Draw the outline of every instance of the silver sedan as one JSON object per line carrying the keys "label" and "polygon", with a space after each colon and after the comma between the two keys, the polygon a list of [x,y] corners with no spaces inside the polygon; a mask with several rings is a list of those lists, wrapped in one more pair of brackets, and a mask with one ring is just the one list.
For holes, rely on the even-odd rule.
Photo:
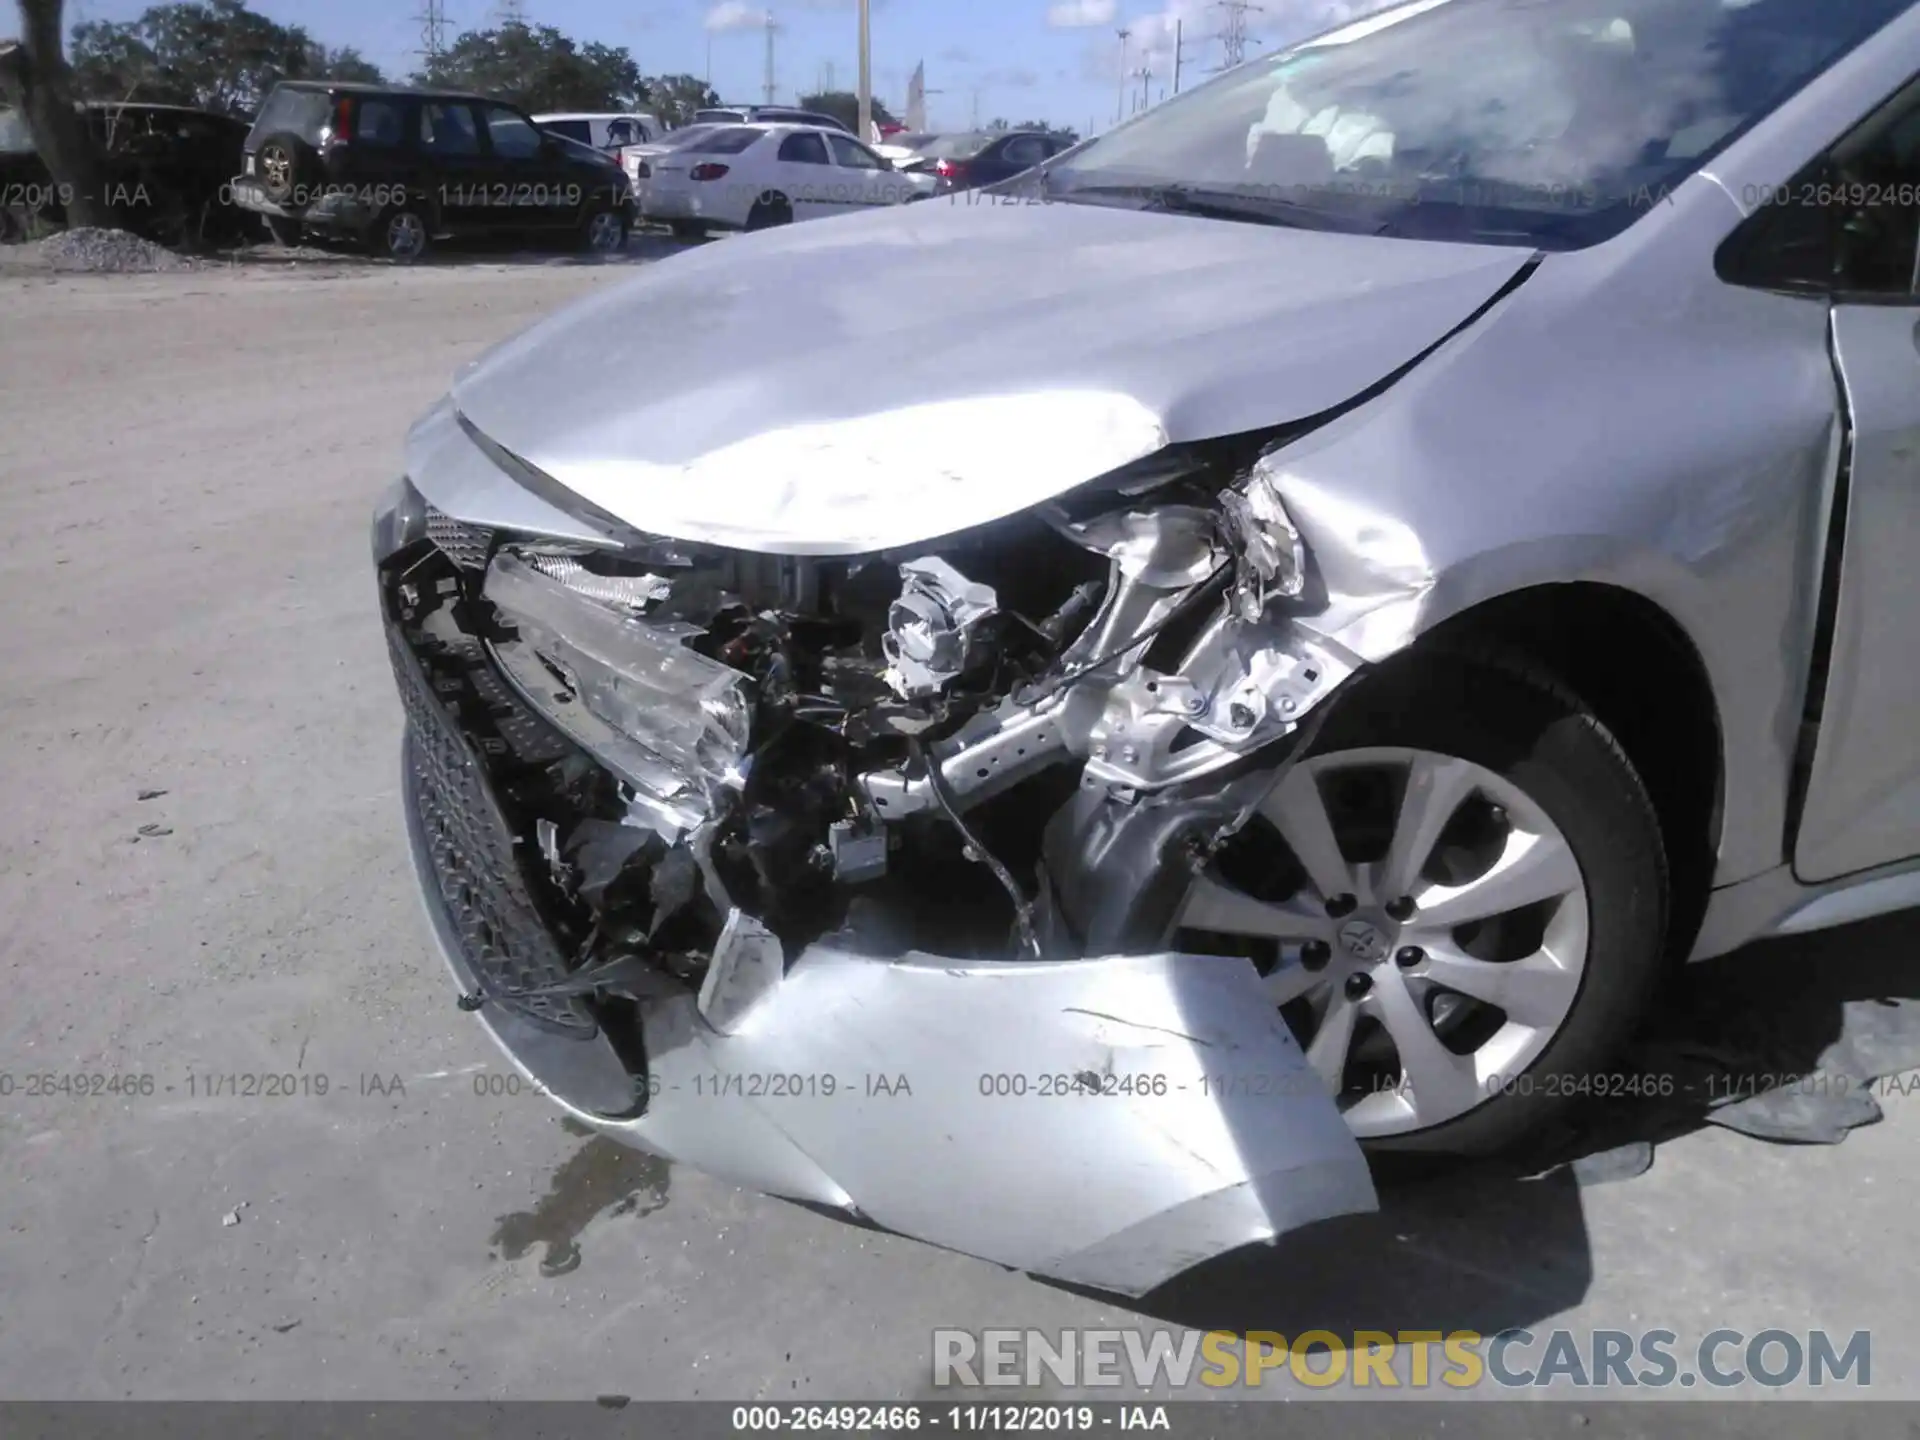
{"label": "silver sedan", "polygon": [[[1413,0],[1232,71],[999,188],[681,254],[548,320],[467,368],[417,429],[374,531],[384,609],[408,714],[407,807],[426,904],[467,1008],[572,1114],[627,1143],[1006,1264],[1135,1293],[1218,1251],[1373,1203],[1368,1153],[1485,1154],[1512,1146],[1617,1061],[1667,965],[1920,902],[1920,11],[1897,0]],[[671,380],[637,394],[613,354]]]}

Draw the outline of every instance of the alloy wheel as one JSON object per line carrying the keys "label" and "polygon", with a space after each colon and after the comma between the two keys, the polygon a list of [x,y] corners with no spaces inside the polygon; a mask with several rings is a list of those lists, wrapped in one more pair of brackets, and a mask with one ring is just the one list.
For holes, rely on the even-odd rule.
{"label": "alloy wheel", "polygon": [[386,223],[386,254],[397,260],[411,260],[417,258],[425,249],[427,234],[424,220],[412,210],[402,210],[390,216]]}
{"label": "alloy wheel", "polygon": [[588,246],[593,252],[603,254],[616,252],[623,247],[625,235],[620,216],[612,211],[601,211],[595,213],[588,221],[586,236]]}
{"label": "alloy wheel", "polygon": [[1261,966],[1267,990],[1360,1138],[1407,1134],[1446,1123],[1501,1092],[1543,1055],[1572,1011],[1581,987],[1588,950],[1588,900],[1580,865],[1564,835],[1539,805],[1512,783],[1479,764],[1427,750],[1380,746],[1309,757],[1292,767],[1260,806],[1258,818],[1220,851],[1187,898],[1179,926],[1224,940]]}

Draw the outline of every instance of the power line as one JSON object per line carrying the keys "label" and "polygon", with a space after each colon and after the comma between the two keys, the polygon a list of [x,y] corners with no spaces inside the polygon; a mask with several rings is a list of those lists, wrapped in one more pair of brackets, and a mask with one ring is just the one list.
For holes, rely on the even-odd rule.
{"label": "power line", "polygon": [[1221,69],[1231,69],[1244,62],[1249,41],[1247,30],[1247,16],[1249,12],[1264,11],[1264,7],[1247,0],[1216,0],[1216,5],[1226,13],[1220,38],[1223,48],[1223,63]]}
{"label": "power line", "polygon": [[420,36],[421,44],[416,53],[430,62],[445,53],[446,47],[446,34],[451,22],[446,13],[446,0],[422,0],[422,9],[414,18],[421,26]]}

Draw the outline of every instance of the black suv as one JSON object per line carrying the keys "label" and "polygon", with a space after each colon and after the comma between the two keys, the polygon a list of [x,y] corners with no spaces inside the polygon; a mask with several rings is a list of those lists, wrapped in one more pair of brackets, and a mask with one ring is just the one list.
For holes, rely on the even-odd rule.
{"label": "black suv", "polygon": [[262,215],[276,241],[296,244],[304,232],[356,239],[376,254],[404,262],[419,259],[435,237],[508,232],[559,236],[594,252],[613,253],[624,248],[634,215],[630,184],[617,159],[543,130],[516,107],[478,95],[364,84],[284,81],[271,93],[247,137],[235,202]]}

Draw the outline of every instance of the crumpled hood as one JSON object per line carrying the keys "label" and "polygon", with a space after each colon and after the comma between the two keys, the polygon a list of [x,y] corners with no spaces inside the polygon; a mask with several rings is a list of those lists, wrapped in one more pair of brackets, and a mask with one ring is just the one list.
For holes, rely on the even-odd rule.
{"label": "crumpled hood", "polygon": [[651,266],[632,280],[561,311],[464,369],[452,389],[456,409],[487,438],[641,531],[771,552],[856,553],[921,541],[1021,511],[1168,445],[1286,424],[1338,406],[1407,363],[1470,317],[1530,260],[1528,250],[1337,235],[1089,205],[1023,203],[973,194],[729,239]]}

